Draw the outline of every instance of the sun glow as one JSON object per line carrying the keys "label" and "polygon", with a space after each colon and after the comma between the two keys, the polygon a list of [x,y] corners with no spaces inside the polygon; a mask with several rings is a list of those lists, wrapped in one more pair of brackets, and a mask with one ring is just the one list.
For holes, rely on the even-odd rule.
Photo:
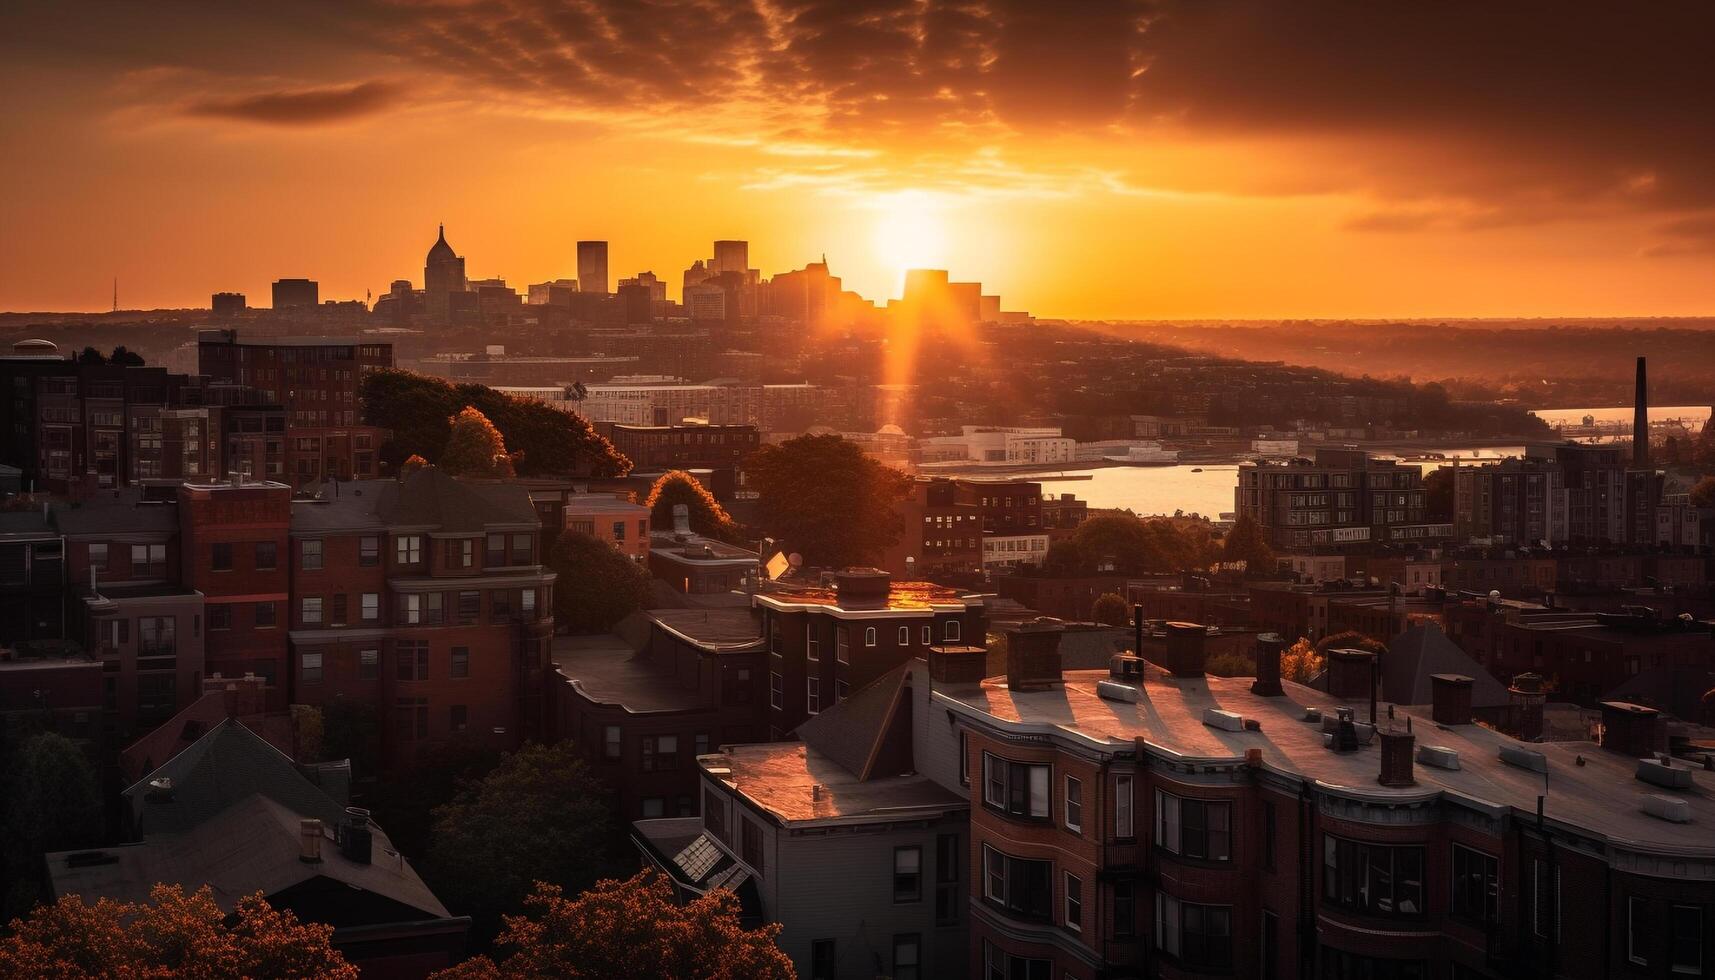
{"label": "sun glow", "polygon": [[892,284],[891,295],[898,296],[902,288],[905,270],[916,268],[947,268],[947,239],[944,222],[945,203],[936,195],[923,191],[909,190],[890,193],[877,198],[871,205],[875,213],[871,237],[877,265],[888,270]]}

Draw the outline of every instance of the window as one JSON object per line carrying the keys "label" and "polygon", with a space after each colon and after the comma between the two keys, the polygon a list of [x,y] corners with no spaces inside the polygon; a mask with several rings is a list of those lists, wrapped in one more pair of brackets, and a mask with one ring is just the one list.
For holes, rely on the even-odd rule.
{"label": "window", "polygon": [[840,626],[836,631],[836,658],[839,663],[850,663],[848,627]]}
{"label": "window", "polygon": [[1136,935],[1136,908],[1134,887],[1131,881],[1115,881],[1113,895],[1114,936],[1119,937],[1131,937]]}
{"label": "window", "polygon": [[949,643],[956,643],[960,641],[961,637],[961,624],[959,620],[951,619],[945,622],[943,636],[944,642]]}
{"label": "window", "polygon": [[300,656],[300,680],[307,684],[320,684],[323,678],[322,669],[323,655],[319,653],[305,653]]}
{"label": "window", "polygon": [[360,679],[374,679],[378,677],[379,659],[379,651],[374,649],[367,649],[359,652],[358,661],[358,675]]}
{"label": "window", "polygon": [[1356,842],[1325,834],[1324,849],[1324,898],[1327,903],[1371,915],[1415,916],[1423,913],[1423,870],[1425,849],[1421,846],[1393,846]]}
{"label": "window", "polygon": [[449,731],[454,732],[462,732],[467,729],[468,721],[467,705],[451,705],[449,709]]}
{"label": "window", "polygon": [[813,623],[806,623],[805,630],[806,659],[811,662],[819,662],[819,642],[815,636],[815,629]]}
{"label": "window", "polygon": [[622,750],[622,730],[620,726],[609,725],[604,727],[604,758],[615,760],[621,758]]}
{"label": "window", "polygon": [[1499,881],[1498,858],[1455,844],[1452,848],[1451,912],[1455,916],[1486,925],[1499,922]]}
{"label": "window", "polygon": [[836,945],[834,939],[819,939],[812,942],[811,957],[810,980],[836,980]]}
{"label": "window", "polygon": [[1028,958],[1009,954],[984,939],[984,980],[1051,980],[1052,961],[1047,959]]}
{"label": "window", "polygon": [[1156,947],[1188,967],[1205,970],[1223,970],[1231,968],[1231,907],[1186,903],[1158,891],[1156,898]]}
{"label": "window", "polygon": [[936,837],[936,924],[957,924],[961,905],[959,897],[961,841],[958,834],[941,834]]}
{"label": "window", "polygon": [[1074,931],[1082,931],[1082,883],[1079,877],[1068,872],[1064,873],[1064,897],[1063,920],[1065,927]]}
{"label": "window", "polygon": [[419,681],[428,679],[428,647],[425,641],[398,641],[396,648],[397,658],[396,679],[402,681]]}
{"label": "window", "polygon": [[1081,834],[1082,806],[1081,781],[1075,777],[1067,776],[1065,780],[1064,797],[1064,824],[1067,830]]}
{"label": "window", "polygon": [[359,557],[359,565],[365,567],[373,567],[379,565],[380,540],[379,536],[364,536],[360,538]]}
{"label": "window", "polygon": [[1051,914],[1051,862],[1014,858],[984,844],[984,898],[994,905],[1026,917],[1048,920]]}
{"label": "window", "polygon": [[277,565],[277,542],[269,541],[254,543],[254,561],[256,570],[274,570]]}
{"label": "window", "polygon": [[821,704],[820,693],[820,679],[815,677],[808,677],[806,683],[806,702],[807,712],[812,715],[819,713]]}
{"label": "window", "polygon": [[108,567],[108,543],[92,543],[87,546],[87,554],[89,565],[98,570],[105,571]]}
{"label": "window", "polygon": [[930,646],[932,643],[932,626],[924,625],[921,629],[921,634],[920,638],[922,646]]}
{"label": "window", "polygon": [[710,736],[706,733],[698,733],[694,735],[693,745],[694,747],[694,755],[699,756],[708,754],[710,749]]}
{"label": "window", "polygon": [[459,568],[470,568],[474,566],[474,539],[459,539],[448,543],[449,566]]}
{"label": "window", "polygon": [[1646,950],[1648,943],[1648,904],[1645,899],[1637,897],[1628,897],[1627,902],[1627,934],[1626,949],[1629,962],[1638,965],[1647,966],[1649,961]]}
{"label": "window", "polygon": [[300,543],[300,567],[305,570],[320,570],[323,566],[323,542],[319,540],[305,540]]}
{"label": "window", "polygon": [[1156,790],[1156,843],[1169,852],[1191,858],[1214,861],[1229,861],[1231,856],[1231,803],[1186,799]]}
{"label": "window", "polygon": [[844,680],[836,680],[835,685],[835,698],[836,702],[846,700],[849,696],[849,684]]}
{"label": "window", "polygon": [[451,678],[469,678],[470,655],[468,647],[457,646],[451,649],[450,674]]}
{"label": "window", "polygon": [[1550,871],[1548,863],[1540,859],[1533,859],[1532,892],[1533,932],[1537,937],[1559,940],[1560,898],[1559,890],[1560,876],[1558,867]]}
{"label": "window", "polygon": [[1703,907],[1694,905],[1672,905],[1668,920],[1669,940],[1668,953],[1670,967],[1673,974],[1692,975],[1701,975],[1704,967],[1703,945],[1704,927]]}
{"label": "window", "polygon": [[480,617],[481,591],[462,591],[457,593],[456,606],[456,622],[461,625],[469,625],[477,623]]}
{"label": "window", "polygon": [[485,565],[492,567],[502,566],[506,565],[506,534],[491,533],[486,536]]}
{"label": "window", "polygon": [[305,625],[318,625],[322,622],[323,614],[323,601],[321,597],[303,597],[301,601],[301,622]]}
{"label": "window", "polygon": [[894,937],[893,963],[892,980],[920,980],[920,934],[901,934]]}
{"label": "window", "polygon": [[641,768],[643,772],[670,771],[678,768],[676,735],[644,736],[641,740],[642,751]]}
{"label": "window", "polygon": [[229,605],[221,605],[211,605],[207,606],[208,626],[210,631],[231,629],[232,607]]}
{"label": "window", "polygon": [[920,847],[895,847],[894,853],[893,900],[895,904],[914,902],[921,900],[921,863],[922,853]]}
{"label": "window", "polygon": [[615,542],[623,544],[627,540],[626,530],[627,526],[625,521],[614,521],[612,524],[612,537]]}
{"label": "window", "polygon": [[1125,774],[1115,776],[1115,837],[1123,840],[1135,838],[1133,776]]}
{"label": "window", "polygon": [[428,738],[428,700],[424,697],[396,698],[395,705],[397,711],[396,724],[400,738],[404,741],[422,740]]}
{"label": "window", "polygon": [[770,672],[770,702],[772,707],[777,710],[783,710],[784,684],[783,676],[777,672]]}
{"label": "window", "polygon": [[1049,816],[1049,789],[1050,767],[1046,765],[1014,763],[984,752],[985,802],[991,807],[1016,816],[1045,819]]}
{"label": "window", "polygon": [[897,646],[908,647],[910,644],[910,628],[907,626],[902,626],[898,628]]}
{"label": "window", "polygon": [[762,844],[762,833],[760,824],[753,821],[740,818],[741,828],[741,854],[744,861],[760,874],[764,872],[764,850]]}
{"label": "window", "polygon": [[959,782],[967,787],[970,783],[970,769],[969,765],[970,757],[968,742],[968,733],[962,729],[958,734],[959,764]]}
{"label": "window", "polygon": [[260,602],[255,605],[254,612],[254,620],[256,628],[270,628],[276,626],[276,608],[274,602]]}
{"label": "window", "polygon": [[422,537],[415,535],[404,535],[396,538],[396,563],[401,565],[421,563],[422,558]]}
{"label": "window", "polygon": [[413,594],[400,595],[400,621],[407,625],[414,625],[422,622],[422,596]]}
{"label": "window", "polygon": [[511,557],[513,565],[526,565],[531,562],[533,535],[526,533],[511,535]]}
{"label": "window", "polygon": [[379,593],[362,593],[360,601],[360,611],[362,620],[366,622],[372,622],[379,619]]}
{"label": "window", "polygon": [[231,570],[233,566],[233,549],[231,543],[213,543],[211,547],[210,568],[214,571],[224,571]]}
{"label": "window", "polygon": [[877,629],[873,627],[869,627],[865,629],[864,640],[865,647],[873,648],[877,646]]}

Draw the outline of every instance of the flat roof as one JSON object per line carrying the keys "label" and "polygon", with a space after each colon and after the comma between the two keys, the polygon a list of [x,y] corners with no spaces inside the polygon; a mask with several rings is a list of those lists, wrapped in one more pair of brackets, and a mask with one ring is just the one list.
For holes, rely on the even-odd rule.
{"label": "flat roof", "polygon": [[800,742],[774,742],[724,747],[721,752],[697,757],[704,773],[716,777],[783,822],[797,822],[863,818],[908,819],[914,811],[953,811],[968,808],[970,802],[923,775],[893,776],[862,781],[844,767]]}
{"label": "flat roof", "polygon": [[619,637],[608,633],[590,636],[556,636],[553,641],[552,657],[561,676],[572,682],[583,695],[596,702],[617,704],[628,712],[642,713],[696,710],[705,706],[697,689],[679,686],[670,673],[648,659],[639,656]]}
{"label": "flat roof", "polygon": [[[1502,747],[1539,751],[1548,761],[1546,817],[1643,848],[1715,855],[1715,777],[1697,770],[1690,790],[1670,790],[1635,779],[1637,760],[1586,741],[1525,743],[1478,724],[1443,727],[1432,721],[1430,706],[1393,706],[1401,727],[1411,717],[1418,746],[1443,746],[1459,753],[1459,771],[1415,765],[1416,786],[1395,788],[1381,786],[1379,740],[1354,752],[1340,753],[1324,748],[1320,724],[1303,721],[1306,706],[1330,712],[1342,702],[1322,692],[1285,680],[1283,698],[1267,698],[1250,693],[1251,678],[1173,678],[1149,664],[1137,704],[1099,697],[1096,685],[1110,678],[1105,670],[1066,671],[1063,686],[1014,692],[1000,676],[976,684],[938,685],[932,697],[958,711],[1029,732],[1053,732],[1071,739],[1124,750],[1144,738],[1151,750],[1169,758],[1240,762],[1251,748],[1260,751],[1265,767],[1382,803],[1416,801],[1439,792],[1483,804],[1534,813],[1537,797],[1544,793],[1545,776],[1500,761]],[[1664,794],[1688,801],[1694,814],[1690,823],[1671,823],[1643,813],[1644,797]],[[1215,707],[1259,721],[1260,731],[1231,732],[1203,724],[1204,711]],[[1368,720],[1363,706],[1353,704],[1358,721]],[[1388,704],[1381,704],[1377,718],[1385,720]]]}
{"label": "flat roof", "polygon": [[649,507],[613,496],[597,493],[573,493],[565,496],[564,509],[568,515],[580,513],[620,513],[634,515],[640,512],[645,515],[650,513]]}
{"label": "flat roof", "polygon": [[776,582],[771,591],[758,594],[757,599],[773,607],[787,609],[794,607],[816,606],[846,612],[872,612],[886,610],[924,610],[981,605],[980,598],[955,589],[929,582],[891,581],[885,602],[858,601],[849,606],[841,605],[839,591],[832,586],[781,584]]}
{"label": "flat roof", "polygon": [[748,605],[700,608],[668,608],[652,610],[646,615],[663,627],[715,652],[725,649],[746,649],[760,643],[763,639],[759,618]]}

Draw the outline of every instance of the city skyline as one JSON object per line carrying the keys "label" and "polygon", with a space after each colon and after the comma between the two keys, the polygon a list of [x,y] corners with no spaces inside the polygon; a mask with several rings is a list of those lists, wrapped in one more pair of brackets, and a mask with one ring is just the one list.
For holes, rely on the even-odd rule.
{"label": "city skyline", "polygon": [[[8,112],[0,310],[106,310],[115,276],[125,308],[200,306],[217,289],[261,296],[277,277],[318,278],[326,296],[357,298],[420,266],[422,229],[444,220],[474,263],[469,274],[527,283],[574,275],[576,240],[608,240],[612,276],[680,269],[719,237],[750,240],[754,267],[784,272],[825,253],[853,289],[882,301],[898,295],[902,269],[926,265],[993,284],[1021,308],[1069,318],[1703,315],[1715,308],[1715,186],[1700,163],[1712,148],[1704,114],[1715,77],[1697,47],[1715,13],[1694,6],[1655,8],[1648,15],[1579,4],[1550,21],[1523,11],[1311,8],[1289,19],[1264,6],[1095,5],[1072,16],[1004,4],[810,7],[589,5],[567,10],[511,2],[400,7],[364,3],[276,10],[12,5],[4,15]],[[695,22],[697,44],[675,32]]]}

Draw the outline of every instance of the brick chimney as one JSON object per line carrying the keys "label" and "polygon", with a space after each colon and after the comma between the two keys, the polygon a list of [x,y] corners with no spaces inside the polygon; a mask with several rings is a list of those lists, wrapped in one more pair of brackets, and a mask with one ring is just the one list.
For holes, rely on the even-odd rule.
{"label": "brick chimney", "polygon": [[985,648],[972,646],[951,646],[947,647],[933,647],[927,657],[930,677],[937,684],[969,684],[980,683],[987,673],[987,652]]}
{"label": "brick chimney", "polygon": [[1446,673],[1431,674],[1432,688],[1432,718],[1439,725],[1466,725],[1473,722],[1472,694],[1474,681],[1470,676]]}
{"label": "brick chimney", "polygon": [[1380,743],[1380,774],[1377,782],[1388,787],[1406,787],[1415,785],[1414,764],[1415,738],[1409,727],[1409,721],[1405,730],[1382,730],[1377,732]]}
{"label": "brick chimney", "polygon": [[1666,748],[1666,732],[1659,711],[1650,707],[1622,701],[1603,701],[1601,705],[1603,731],[1602,746],[1633,758],[1647,757]]}
{"label": "brick chimney", "polygon": [[1064,627],[1056,623],[1030,622],[1004,630],[1007,641],[1007,673],[1008,687],[1013,690],[1043,689],[1062,681],[1062,661],[1059,646]]}
{"label": "brick chimney", "polygon": [[1533,742],[1542,740],[1544,728],[1543,710],[1547,697],[1542,688],[1542,677],[1532,671],[1515,675],[1509,690],[1515,733],[1520,740]]}
{"label": "brick chimney", "polygon": [[1251,687],[1252,693],[1263,697],[1279,697],[1283,695],[1280,679],[1280,658],[1287,645],[1286,640],[1280,635],[1272,632],[1260,634],[1257,638],[1255,653],[1256,678]]}
{"label": "brick chimney", "polygon": [[1207,631],[1202,624],[1179,622],[1170,622],[1165,625],[1166,636],[1163,666],[1175,677],[1202,677],[1205,673]]}
{"label": "brick chimney", "polygon": [[308,818],[300,820],[300,861],[311,864],[321,863],[321,848],[323,837],[323,825],[321,819]]}
{"label": "brick chimney", "polygon": [[1332,697],[1342,700],[1367,700],[1371,695],[1375,655],[1368,651],[1354,648],[1330,649],[1326,657],[1327,691]]}

